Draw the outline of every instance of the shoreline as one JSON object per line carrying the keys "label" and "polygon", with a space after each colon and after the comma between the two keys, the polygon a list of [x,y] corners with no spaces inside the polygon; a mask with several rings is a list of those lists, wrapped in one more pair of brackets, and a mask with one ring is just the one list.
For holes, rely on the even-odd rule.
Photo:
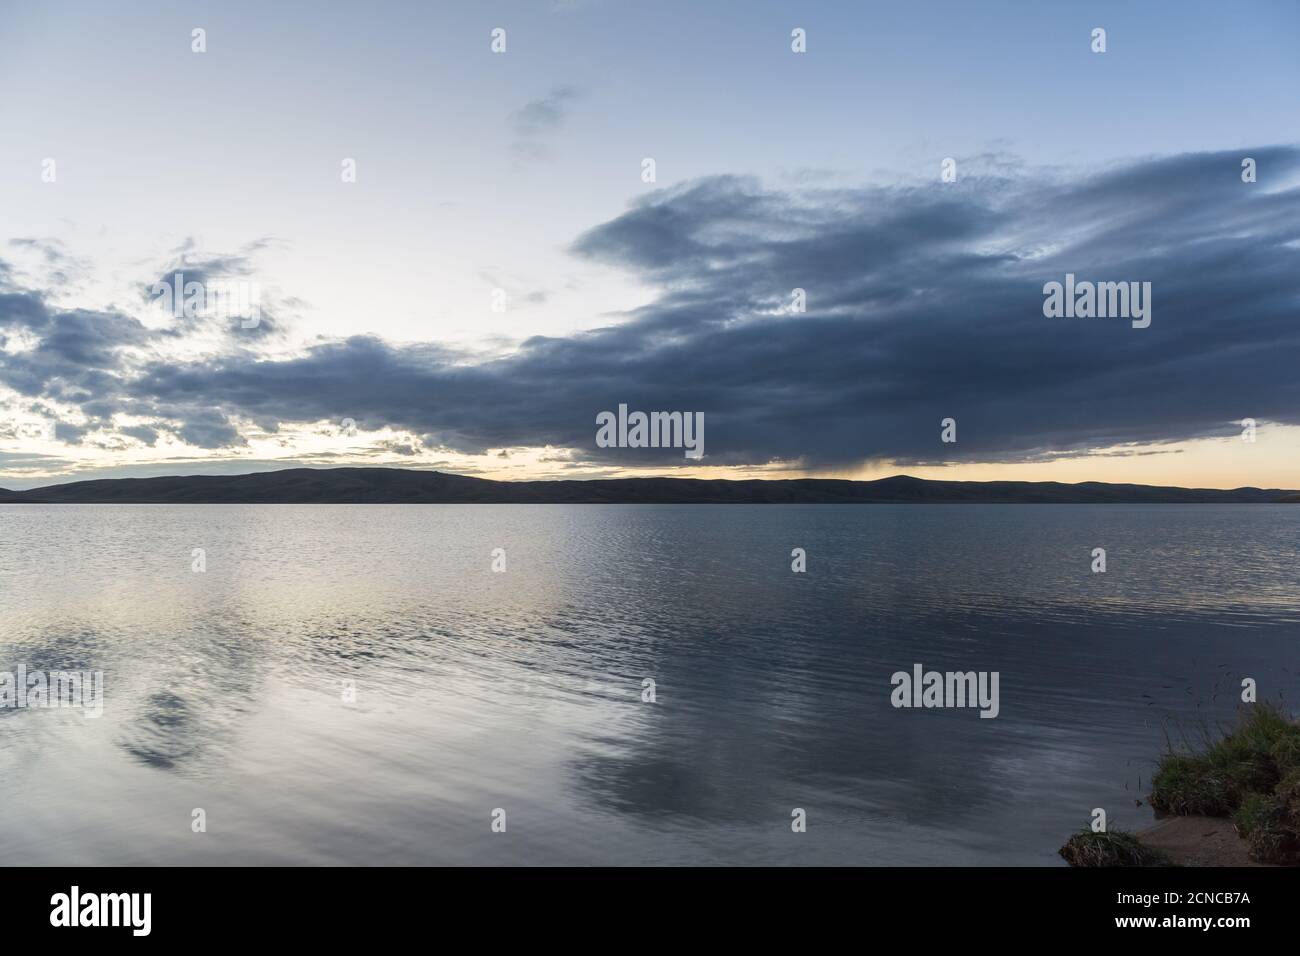
{"label": "shoreline", "polygon": [[1280,864],[1258,862],[1250,858],[1248,844],[1239,835],[1230,819],[1218,817],[1192,815],[1163,817],[1135,835],[1142,844],[1165,855],[1177,866],[1192,867],[1276,867]]}
{"label": "shoreline", "polygon": [[1211,867],[1300,866],[1300,723],[1278,704],[1255,702],[1253,680],[1243,680],[1243,707],[1235,728],[1218,730],[1216,738],[1204,730],[1199,751],[1169,749],[1159,760],[1147,800],[1158,815],[1156,822],[1140,831],[1105,830],[1103,814],[1100,829],[1085,828],[1070,837],[1058,852],[1070,865],[1083,867],[1182,866]]}

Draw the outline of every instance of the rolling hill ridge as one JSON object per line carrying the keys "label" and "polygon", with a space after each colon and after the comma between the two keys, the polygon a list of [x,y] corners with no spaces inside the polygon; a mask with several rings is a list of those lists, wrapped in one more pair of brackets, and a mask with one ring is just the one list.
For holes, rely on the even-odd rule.
{"label": "rolling hill ridge", "polygon": [[388,468],[345,467],[325,469],[297,468],[240,475],[202,475],[86,480],[19,491],[0,489],[0,503],[157,503],[161,504],[334,503],[1024,503],[1300,503],[1300,492],[1280,489],[1197,489],[1129,484],[1003,481],[985,482],[929,480],[902,475],[871,481],[828,479],[736,480],[657,477],[583,480],[501,481],[429,471]]}

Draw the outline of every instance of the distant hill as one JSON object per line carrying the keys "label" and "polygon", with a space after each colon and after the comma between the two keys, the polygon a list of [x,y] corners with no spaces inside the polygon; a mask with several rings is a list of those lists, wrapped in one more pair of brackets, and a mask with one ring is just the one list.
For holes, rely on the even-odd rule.
{"label": "distant hill", "polygon": [[381,468],[291,469],[253,474],[88,480],[21,491],[0,490],[0,503],[728,503],[1233,503],[1300,502],[1300,491],[1247,488],[1223,490],[1098,483],[938,481],[899,476],[872,481],[821,479],[756,480],[653,478],[551,481],[498,481],[427,471]]}

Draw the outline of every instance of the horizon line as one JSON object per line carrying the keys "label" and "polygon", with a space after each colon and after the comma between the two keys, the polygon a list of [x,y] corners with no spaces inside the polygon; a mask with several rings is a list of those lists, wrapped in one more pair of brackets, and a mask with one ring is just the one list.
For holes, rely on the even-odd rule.
{"label": "horizon line", "polygon": [[234,479],[296,471],[312,471],[324,473],[347,471],[372,471],[435,475],[507,485],[522,485],[567,482],[578,484],[594,484],[619,481],[651,481],[777,484],[799,482],[817,482],[868,485],[903,479],[925,484],[1009,485],[1055,486],[1073,488],[1087,485],[1113,487],[1125,487],[1192,492],[1231,492],[1248,491],[1277,492],[1287,495],[1300,495],[1300,489],[1257,485],[1243,485],[1227,488],[1088,480],[1073,482],[1053,480],[1003,479],[962,479],[922,478],[903,472],[871,479],[824,477],[766,478],[705,478],[693,476],[651,475],[575,478],[490,478],[437,469],[408,468],[386,465],[343,465],[333,466],[292,465],[282,468],[271,468],[239,473],[180,473],[144,476],[81,478],[22,488],[0,487],[0,492],[24,495],[32,492],[95,482],[129,483],[175,479]]}

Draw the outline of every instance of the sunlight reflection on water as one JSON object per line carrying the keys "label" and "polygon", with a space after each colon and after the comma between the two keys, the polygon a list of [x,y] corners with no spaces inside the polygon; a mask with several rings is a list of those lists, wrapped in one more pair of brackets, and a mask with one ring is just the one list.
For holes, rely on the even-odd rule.
{"label": "sunlight reflection on water", "polygon": [[[1294,647],[1300,631],[1300,508],[1284,506],[0,506],[0,668],[104,670],[105,716],[88,720],[69,710],[0,710],[0,854],[4,863],[1055,863],[1057,846],[1101,805],[1118,827],[1149,820],[1143,797],[1168,717],[1181,722],[1230,716],[1240,674],[1255,676],[1267,696],[1299,690]],[[890,675],[917,662],[940,669],[1001,671],[1001,717],[982,721],[972,711],[900,711],[889,707]],[[808,809],[808,833],[790,833],[790,808]],[[808,574],[790,573],[791,548],[808,550]],[[1108,573],[1090,573],[1090,550],[1107,548]],[[508,809],[508,834],[489,832],[494,807]],[[507,549],[508,572],[490,572],[492,548]],[[208,833],[190,833],[192,808],[205,808]],[[642,678],[656,680],[657,703],[641,702]],[[191,572],[192,549],[205,550],[206,572]],[[357,702],[343,703],[340,687],[354,680]]]}

